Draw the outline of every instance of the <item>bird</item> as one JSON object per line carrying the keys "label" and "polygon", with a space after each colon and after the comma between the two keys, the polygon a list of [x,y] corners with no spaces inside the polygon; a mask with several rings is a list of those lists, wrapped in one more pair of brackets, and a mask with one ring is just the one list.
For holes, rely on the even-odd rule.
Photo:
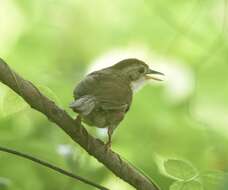
{"label": "bird", "polygon": [[134,93],[141,87],[150,79],[161,81],[161,79],[157,78],[156,75],[164,75],[163,73],[150,69],[148,65],[144,61],[134,58],[127,58],[129,59],[124,59],[109,67],[90,73],[82,80],[75,87],[73,92],[74,100],[69,106],[74,112],[78,113],[76,120],[81,123],[81,121],[85,123],[90,126],[101,128],[108,128],[108,140],[105,144],[107,148],[111,148],[112,136],[113,132],[119,124],[124,118],[126,114],[129,110],[131,106]]}

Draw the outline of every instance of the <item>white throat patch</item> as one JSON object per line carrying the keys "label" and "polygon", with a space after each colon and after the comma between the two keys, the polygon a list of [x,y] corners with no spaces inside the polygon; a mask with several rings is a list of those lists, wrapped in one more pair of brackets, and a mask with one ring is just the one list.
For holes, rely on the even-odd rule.
{"label": "white throat patch", "polygon": [[146,83],[147,82],[145,78],[143,77],[138,80],[131,83],[131,89],[133,90],[133,94],[134,93],[141,89]]}

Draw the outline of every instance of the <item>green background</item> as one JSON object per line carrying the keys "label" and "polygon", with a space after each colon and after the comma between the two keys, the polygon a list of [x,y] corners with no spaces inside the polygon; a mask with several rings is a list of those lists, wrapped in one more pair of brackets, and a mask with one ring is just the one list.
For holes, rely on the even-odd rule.
{"label": "green background", "polygon": [[[175,158],[189,161],[199,171],[217,170],[222,171],[228,171],[228,76],[228,49],[227,24],[228,8],[226,0],[193,0],[189,1],[177,0],[163,0],[159,1],[141,0],[118,0],[114,1],[96,0],[87,1],[79,0],[0,0],[0,56],[16,71],[25,78],[33,82],[46,95],[53,99],[75,118],[75,114],[67,107],[73,99],[72,92],[74,87],[92,67],[116,62],[120,59],[130,57],[140,58],[167,75],[163,83],[152,83],[146,86],[134,96],[134,100],[131,108],[124,120],[117,129],[113,137],[113,149],[153,179],[164,190],[168,189],[174,180],[163,174],[162,169],[162,161],[171,158]],[[114,190],[132,190],[133,188],[116,177],[102,165],[86,153],[57,127],[41,114],[33,110],[8,88],[0,84],[0,144],[9,147],[26,152],[60,166]],[[67,189],[88,190],[92,188],[30,162],[4,153],[0,153],[0,189],[8,190],[58,190]],[[105,140],[105,131],[101,131],[87,127],[93,135]],[[207,189],[216,189],[208,184]]]}

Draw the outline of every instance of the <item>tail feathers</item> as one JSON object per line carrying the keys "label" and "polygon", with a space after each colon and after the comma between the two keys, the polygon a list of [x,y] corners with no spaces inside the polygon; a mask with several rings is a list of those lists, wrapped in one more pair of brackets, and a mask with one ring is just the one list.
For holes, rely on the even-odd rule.
{"label": "tail feathers", "polygon": [[87,96],[83,96],[78,99],[77,99],[68,106],[74,110],[74,111],[82,114],[83,115],[88,115],[94,108],[96,104],[96,99],[95,97],[90,95],[85,95]]}

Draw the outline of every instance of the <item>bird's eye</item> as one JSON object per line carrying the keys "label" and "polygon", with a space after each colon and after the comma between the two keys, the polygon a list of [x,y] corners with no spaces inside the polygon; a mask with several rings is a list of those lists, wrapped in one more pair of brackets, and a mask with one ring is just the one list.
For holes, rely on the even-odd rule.
{"label": "bird's eye", "polygon": [[145,72],[145,69],[142,67],[137,71],[142,74],[143,73]]}

